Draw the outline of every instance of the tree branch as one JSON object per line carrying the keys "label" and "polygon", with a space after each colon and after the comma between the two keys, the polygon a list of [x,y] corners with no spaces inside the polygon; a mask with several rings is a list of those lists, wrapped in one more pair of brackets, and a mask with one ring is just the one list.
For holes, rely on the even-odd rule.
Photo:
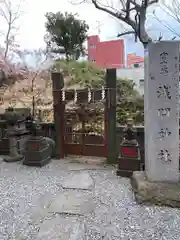
{"label": "tree branch", "polygon": [[0,16],[4,18],[4,19],[7,23],[7,30],[5,34],[5,48],[4,59],[6,59],[7,58],[10,46],[12,45],[14,41],[14,37],[12,33],[15,28],[15,23],[18,19],[20,16],[20,9],[21,5],[24,0],[19,0],[19,4],[17,5],[16,6],[14,11],[12,4],[12,0],[1,0],[0,3]]}
{"label": "tree branch", "polygon": [[153,1],[149,1],[148,6],[152,5],[159,2],[159,0],[151,0]]}
{"label": "tree branch", "polygon": [[108,13],[116,18],[118,17],[123,21],[126,19],[122,16],[123,15],[117,12],[116,13],[104,7],[100,6],[97,2],[97,0],[92,0],[92,2],[96,8],[107,13]]}
{"label": "tree branch", "polygon": [[119,37],[120,37],[131,34],[136,34],[136,32],[134,31],[126,31],[128,32],[120,33],[116,36]]}
{"label": "tree branch", "polygon": [[[136,37],[135,40],[139,37],[139,39],[144,46],[145,47],[146,47],[148,43],[153,40],[149,37],[149,36],[146,30],[145,21],[146,23],[146,16],[147,8],[151,5],[156,3],[160,0],[144,0],[140,1],[140,3],[136,0],[120,0],[120,4],[124,8],[118,11],[117,12],[114,8],[113,10],[109,7],[105,7],[98,2],[98,0],[91,0],[94,6],[98,9],[109,14],[119,20],[127,24],[133,29],[132,31],[128,31],[124,33],[120,34],[118,34],[118,37],[123,36],[129,34],[135,34]],[[135,15],[130,13],[133,11],[135,12]]]}
{"label": "tree branch", "polygon": [[96,8],[109,14],[116,18],[117,18],[131,26],[134,30],[135,28],[135,23],[132,19],[125,17],[119,12],[114,12],[107,8],[100,6],[97,2],[97,0],[92,0],[92,2]]}
{"label": "tree branch", "polygon": [[136,1],[137,0],[128,0],[126,1],[134,5],[135,9],[138,11],[142,10],[141,9],[140,3],[139,5]]}

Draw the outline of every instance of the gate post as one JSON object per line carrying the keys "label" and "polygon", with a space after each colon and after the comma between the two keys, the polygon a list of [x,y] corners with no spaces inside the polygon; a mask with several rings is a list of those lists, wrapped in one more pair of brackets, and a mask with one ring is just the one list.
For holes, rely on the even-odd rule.
{"label": "gate post", "polygon": [[52,85],[53,102],[54,118],[55,132],[56,132],[55,136],[56,148],[56,157],[59,158],[64,158],[65,154],[65,142],[64,138],[65,134],[65,124],[64,119],[65,109],[65,105],[62,100],[62,89],[64,86],[64,82],[63,75],[59,72],[53,72],[51,73]]}
{"label": "gate post", "polygon": [[105,85],[106,93],[104,117],[105,132],[105,151],[107,159],[107,163],[110,164],[116,163],[117,154],[116,145],[116,79],[117,81],[116,73],[116,69],[107,69],[106,74]]}

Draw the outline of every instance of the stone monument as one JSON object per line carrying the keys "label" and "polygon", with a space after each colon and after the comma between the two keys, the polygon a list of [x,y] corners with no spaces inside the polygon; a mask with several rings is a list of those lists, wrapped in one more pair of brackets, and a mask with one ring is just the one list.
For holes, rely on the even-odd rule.
{"label": "stone monument", "polygon": [[179,106],[179,47],[180,43],[175,41],[161,41],[163,42],[150,43],[145,58],[145,119],[145,172],[133,172],[132,183],[135,190],[136,196],[138,200],[141,199],[141,202],[151,201],[155,203],[160,203],[174,206],[180,206],[180,194],[176,194],[180,192],[179,175]]}
{"label": "stone monument", "polygon": [[148,91],[147,93],[145,115],[146,115],[145,124],[145,133],[148,137],[145,144],[146,152],[145,166],[148,180],[153,181],[179,182],[179,107],[178,109],[179,94],[179,42],[168,41],[170,42],[165,42],[153,43],[149,45],[149,53],[148,66],[149,78],[145,87]]}

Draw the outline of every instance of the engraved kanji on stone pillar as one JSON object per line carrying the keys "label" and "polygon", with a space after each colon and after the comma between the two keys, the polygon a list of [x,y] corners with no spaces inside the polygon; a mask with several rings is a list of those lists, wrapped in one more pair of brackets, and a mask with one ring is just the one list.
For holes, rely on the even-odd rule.
{"label": "engraved kanji on stone pillar", "polygon": [[179,110],[178,106],[179,94],[179,42],[165,41],[164,42],[150,43],[148,47],[147,60],[148,62],[146,66],[148,70],[146,73],[148,77],[146,75],[145,94],[145,146],[145,167],[148,180],[153,181],[179,182]]}

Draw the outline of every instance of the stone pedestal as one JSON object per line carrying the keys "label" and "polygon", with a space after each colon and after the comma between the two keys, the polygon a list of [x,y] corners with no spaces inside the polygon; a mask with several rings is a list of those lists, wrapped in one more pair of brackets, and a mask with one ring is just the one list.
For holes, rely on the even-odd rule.
{"label": "stone pedestal", "polygon": [[24,158],[20,151],[19,150],[19,137],[27,133],[25,123],[25,119],[24,115],[17,112],[14,109],[10,108],[11,109],[7,109],[3,117],[6,122],[7,128],[7,132],[6,136],[9,140],[9,155],[3,159],[5,160],[3,161],[10,162],[19,161],[23,159]]}
{"label": "stone pedestal", "polygon": [[154,182],[179,182],[179,109],[178,105],[179,97],[179,42],[173,41],[161,41],[163,42],[151,43],[148,46],[148,52],[145,53],[145,94],[144,92],[145,100],[145,164],[145,168],[148,180]]}
{"label": "stone pedestal", "polygon": [[165,205],[166,206],[175,207],[179,208],[180,206],[180,182],[176,183],[156,182],[149,182],[147,178],[145,172],[139,172],[141,171],[137,172],[134,172],[131,179],[131,183],[135,194],[136,201],[141,204],[143,203],[148,204],[155,204],[161,206]]}
{"label": "stone pedestal", "polygon": [[20,133],[20,131],[19,130],[14,127],[16,126],[10,126],[8,127],[8,131],[7,135],[9,139],[9,155],[4,158],[4,161],[7,162],[14,162],[23,160],[24,156],[23,155],[19,153],[18,148],[18,143],[17,145],[18,141],[18,136]]}
{"label": "stone pedestal", "polygon": [[18,151],[17,144],[17,140],[15,136],[13,136],[9,137],[10,152],[9,155],[4,158],[4,161],[7,162],[13,162],[20,161],[24,158],[23,155],[19,154]]}
{"label": "stone pedestal", "polygon": [[51,158],[52,151],[50,146],[47,142],[45,138],[41,136],[31,136],[27,142],[26,141],[26,146],[24,155],[25,157],[23,163],[24,165],[33,166],[43,166],[48,163],[50,162]]}
{"label": "stone pedestal", "polygon": [[138,142],[135,140],[131,141],[123,141],[120,146],[120,155],[118,159],[118,168],[116,174],[117,175],[123,177],[131,177],[133,173],[133,171],[137,171],[141,170],[141,165],[140,150]]}

